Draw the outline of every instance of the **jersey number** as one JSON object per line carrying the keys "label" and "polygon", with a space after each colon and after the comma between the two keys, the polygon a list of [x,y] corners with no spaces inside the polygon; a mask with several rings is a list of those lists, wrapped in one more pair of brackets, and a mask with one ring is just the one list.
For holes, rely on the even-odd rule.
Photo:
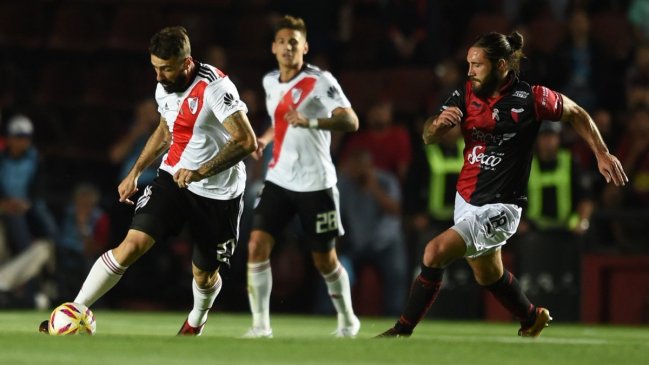
{"label": "jersey number", "polygon": [[235,248],[236,244],[236,240],[234,238],[227,241],[217,244],[217,260],[224,263],[229,264],[230,257],[233,255]]}
{"label": "jersey number", "polygon": [[320,234],[338,229],[338,224],[337,213],[334,209],[334,211],[328,211],[330,212],[321,213],[317,215],[316,228],[316,233]]}
{"label": "jersey number", "polygon": [[507,218],[504,212],[502,212],[497,215],[489,218],[489,222],[486,226],[487,233],[488,235],[492,235],[495,233],[495,229],[506,224],[507,222]]}

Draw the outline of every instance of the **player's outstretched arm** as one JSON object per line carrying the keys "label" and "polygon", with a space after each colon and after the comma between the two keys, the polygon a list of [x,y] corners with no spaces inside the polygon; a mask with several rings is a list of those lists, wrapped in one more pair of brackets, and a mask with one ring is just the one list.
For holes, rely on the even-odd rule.
{"label": "player's outstretched arm", "polygon": [[171,137],[166,121],[162,117],[158,126],[149,138],[145,146],[140,155],[128,174],[118,186],[119,201],[131,205],[135,203],[129,199],[134,193],[138,191],[137,186],[137,180],[142,172],[146,168],[169,148]]}
{"label": "player's outstretched arm", "polygon": [[343,108],[342,106],[333,110],[331,118],[317,118],[317,128],[335,131],[353,132],[359,129],[359,120],[357,115],[354,110],[350,107]]}
{"label": "player's outstretched arm", "polygon": [[596,125],[590,116],[585,110],[572,100],[563,94],[563,113],[561,119],[562,122],[569,122],[577,133],[586,141],[597,158],[599,171],[604,177],[608,183],[612,182],[617,186],[621,186],[625,185],[628,179],[619,160],[614,155],[610,154],[608,149]]}
{"label": "player's outstretched arm", "polygon": [[290,110],[285,116],[287,122],[293,126],[298,127],[330,130],[333,131],[352,132],[358,130],[359,126],[359,120],[354,110],[349,107],[338,107],[332,111],[332,116],[329,118],[307,118],[301,113],[296,110]]}

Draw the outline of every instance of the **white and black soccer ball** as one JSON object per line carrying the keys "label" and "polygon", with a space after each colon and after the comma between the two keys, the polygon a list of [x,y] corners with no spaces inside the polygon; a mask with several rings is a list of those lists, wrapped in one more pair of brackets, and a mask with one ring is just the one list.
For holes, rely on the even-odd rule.
{"label": "white and black soccer ball", "polygon": [[80,334],[93,335],[96,330],[96,322],[94,313],[87,307],[82,304],[69,302],[62,304],[53,310],[50,316],[48,330],[50,335],[73,335]]}

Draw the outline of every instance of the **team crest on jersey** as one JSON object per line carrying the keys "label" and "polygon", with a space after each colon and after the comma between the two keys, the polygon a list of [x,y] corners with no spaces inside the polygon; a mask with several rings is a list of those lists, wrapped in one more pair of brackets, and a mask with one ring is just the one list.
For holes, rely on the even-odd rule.
{"label": "team crest on jersey", "polygon": [[302,96],[303,90],[299,88],[294,88],[291,90],[291,94],[292,102],[295,104],[297,104]]}
{"label": "team crest on jersey", "polygon": [[513,120],[517,123],[519,122],[520,118],[520,113],[524,112],[524,108],[512,108],[511,111],[511,115]]}
{"label": "team crest on jersey", "polygon": [[196,97],[192,97],[188,98],[188,105],[189,109],[192,114],[196,114],[196,113],[198,106],[198,98]]}
{"label": "team crest on jersey", "polygon": [[496,108],[494,108],[492,112],[492,119],[495,121],[499,121],[499,110]]}

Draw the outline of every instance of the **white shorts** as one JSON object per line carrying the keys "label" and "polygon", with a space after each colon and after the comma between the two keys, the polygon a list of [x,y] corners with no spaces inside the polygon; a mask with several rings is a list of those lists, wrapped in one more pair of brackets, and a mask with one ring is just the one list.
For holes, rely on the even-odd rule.
{"label": "white shorts", "polygon": [[522,210],[520,207],[514,204],[506,204],[498,203],[481,206],[475,206],[468,203],[456,192],[454,215],[454,219],[455,225],[451,228],[459,234],[465,242],[466,246],[466,250],[465,257],[472,258],[478,257],[489,253],[504,245],[508,239],[515,233],[520,222]]}

